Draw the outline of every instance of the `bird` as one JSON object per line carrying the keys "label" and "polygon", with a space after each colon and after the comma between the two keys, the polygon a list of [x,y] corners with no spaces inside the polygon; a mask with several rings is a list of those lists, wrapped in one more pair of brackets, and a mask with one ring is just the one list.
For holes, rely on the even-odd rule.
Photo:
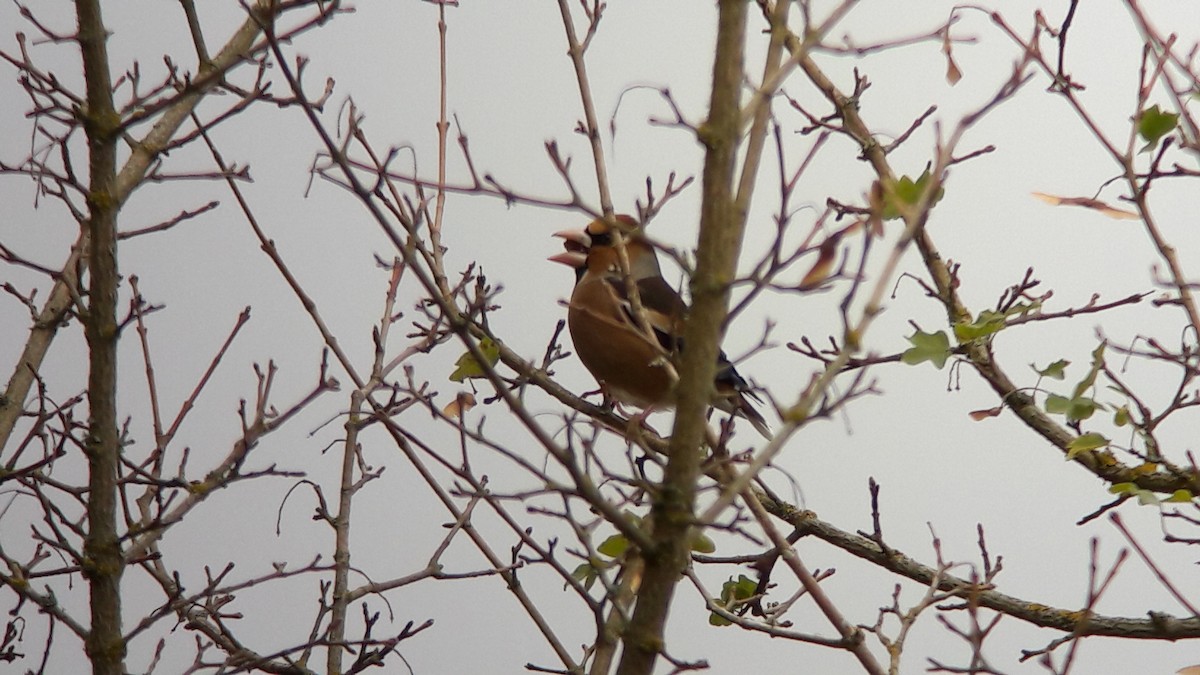
{"label": "bird", "polygon": [[[663,276],[653,245],[647,240],[632,217],[618,214],[613,220],[621,227],[630,277],[636,286],[645,319],[654,336],[646,335],[634,310],[620,266],[613,229],[605,219],[595,219],[584,230],[563,230],[552,235],[563,239],[564,251],[548,259],[574,268],[577,277],[568,305],[568,327],[577,356],[609,396],[617,402],[643,408],[642,418],[654,409],[672,407],[676,377],[672,368],[684,348],[682,331],[689,307]],[[773,437],[765,420],[750,401],[762,402],[721,350],[714,379],[713,407],[747,420],[766,439]]]}

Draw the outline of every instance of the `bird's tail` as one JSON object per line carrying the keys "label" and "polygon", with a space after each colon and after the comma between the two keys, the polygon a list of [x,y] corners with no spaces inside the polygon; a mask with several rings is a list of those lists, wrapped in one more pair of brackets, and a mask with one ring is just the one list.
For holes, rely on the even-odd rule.
{"label": "bird's tail", "polygon": [[723,351],[719,354],[718,369],[715,379],[715,383],[718,395],[717,408],[734,415],[745,418],[766,440],[771,440],[773,435],[763,416],[755,406],[753,402],[762,403],[761,398],[754,393],[750,385],[738,372]]}

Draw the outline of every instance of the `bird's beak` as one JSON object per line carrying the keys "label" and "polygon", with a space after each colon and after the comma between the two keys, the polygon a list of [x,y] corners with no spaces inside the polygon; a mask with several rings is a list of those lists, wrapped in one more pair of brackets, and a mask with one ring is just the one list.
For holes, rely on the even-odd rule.
{"label": "bird's beak", "polygon": [[566,265],[573,268],[583,268],[586,264],[586,254],[575,251],[564,251],[564,252],[548,257],[547,260]]}
{"label": "bird's beak", "polygon": [[583,230],[564,230],[554,233],[552,236],[560,238],[564,240],[564,248],[569,252],[573,252],[586,254],[591,245],[591,237]]}
{"label": "bird's beak", "polygon": [[564,230],[551,235],[563,239],[564,251],[547,259],[573,268],[581,268],[585,266],[587,254],[591,244],[591,237],[583,230]]}

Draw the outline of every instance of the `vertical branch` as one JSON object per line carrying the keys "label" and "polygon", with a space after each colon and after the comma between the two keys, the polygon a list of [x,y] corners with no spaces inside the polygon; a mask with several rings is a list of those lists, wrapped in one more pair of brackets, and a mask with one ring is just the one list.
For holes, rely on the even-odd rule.
{"label": "vertical branch", "polygon": [[[584,59],[585,44],[578,40],[573,21],[566,0],[558,0],[559,6],[568,40],[569,52],[575,71],[584,110],[587,137],[591,143],[602,213],[606,217],[613,216],[613,208],[607,175],[607,171],[595,109]],[[599,21],[600,15],[599,11],[590,18],[593,23]]]}
{"label": "vertical branch", "polygon": [[78,41],[81,49],[87,94],[83,123],[87,136],[89,159],[88,219],[85,226],[90,240],[87,256],[90,270],[89,301],[84,321],[90,364],[88,380],[89,428],[85,449],[89,467],[87,507],[87,526],[81,566],[90,586],[91,625],[85,648],[96,675],[123,675],[126,646],[122,635],[120,584],[124,567],[117,530],[117,497],[120,444],[116,410],[117,364],[117,292],[119,284],[117,250],[116,144],[121,121],[114,107],[106,43],[107,33],[102,17],[99,0],[77,0]]}
{"label": "vertical branch", "polygon": [[775,82],[781,70],[781,61],[788,35],[787,18],[791,2],[778,0],[768,18],[770,23],[770,37],[761,86],[754,94],[755,100],[749,103],[754,112],[747,144],[747,149],[736,195],[736,211],[739,221],[745,220],[752,198],[763,148],[767,135],[767,123],[772,115],[770,101],[778,90],[769,84]]}
{"label": "vertical branch", "polygon": [[351,510],[354,496],[364,482],[355,479],[356,460],[361,452],[357,439],[363,420],[363,409],[371,392],[381,384],[384,375],[387,340],[392,323],[397,291],[405,269],[404,263],[398,258],[394,262],[379,327],[375,332],[375,351],[371,376],[368,382],[352,391],[349,415],[345,427],[347,432],[343,452],[338,511],[333,523],[335,531],[334,582],[328,634],[327,673],[331,675],[342,673],[341,663],[345,640],[345,622],[349,605],[354,595],[349,588]]}
{"label": "vertical branch", "polygon": [[621,634],[624,629],[629,608],[641,583],[643,568],[643,558],[632,550],[627,552],[617,587],[609,593],[608,599],[611,603],[608,615],[598,631],[593,653],[593,660],[588,671],[589,675],[607,675],[611,670]]}
{"label": "vertical branch", "polygon": [[439,18],[438,22],[439,44],[439,117],[437,125],[438,139],[438,163],[437,167],[438,179],[435,203],[435,213],[433,221],[429,224],[430,248],[434,263],[433,273],[439,289],[445,298],[449,299],[452,295],[445,275],[441,239],[446,193],[446,151],[448,130],[449,126],[447,112],[447,60],[446,49],[447,45],[446,2],[438,2]]}
{"label": "vertical branch", "polygon": [[365,388],[356,388],[351,395],[350,410],[345,424],[346,436],[343,446],[339,493],[338,510],[333,522],[335,534],[334,575],[330,621],[327,634],[328,645],[326,671],[327,675],[340,675],[342,671],[342,660],[345,638],[345,625],[348,606],[348,586],[350,567],[350,551],[349,546],[352,502],[356,491],[355,470],[355,461],[358,451],[358,430],[361,426],[363,406],[367,393]]}
{"label": "vertical branch", "polygon": [[709,117],[699,131],[699,139],[707,147],[703,178],[703,199],[696,270],[690,285],[693,304],[683,333],[687,349],[683,352],[677,394],[677,411],[662,486],[652,506],[652,526],[657,547],[645,553],[645,575],[626,636],[618,674],[629,675],[650,673],[663,646],[663,628],[674,591],[688,562],[696,487],[702,455],[699,451],[706,431],[705,413],[710,402],[717,359],[720,327],[728,311],[729,290],[741,242],[743,223],[736,215],[733,187],[740,130],[740,89],[742,84],[747,5],[743,0],[721,0]]}

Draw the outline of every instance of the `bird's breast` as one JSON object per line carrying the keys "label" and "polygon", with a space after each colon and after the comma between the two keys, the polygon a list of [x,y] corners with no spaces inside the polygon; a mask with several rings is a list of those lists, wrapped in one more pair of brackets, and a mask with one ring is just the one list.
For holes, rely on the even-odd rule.
{"label": "bird's breast", "polygon": [[673,383],[670,369],[662,352],[629,324],[619,305],[614,302],[602,284],[580,284],[573,295],[568,312],[568,326],[577,355],[582,363],[613,397],[622,402],[640,407],[669,405],[672,400],[671,394]]}

